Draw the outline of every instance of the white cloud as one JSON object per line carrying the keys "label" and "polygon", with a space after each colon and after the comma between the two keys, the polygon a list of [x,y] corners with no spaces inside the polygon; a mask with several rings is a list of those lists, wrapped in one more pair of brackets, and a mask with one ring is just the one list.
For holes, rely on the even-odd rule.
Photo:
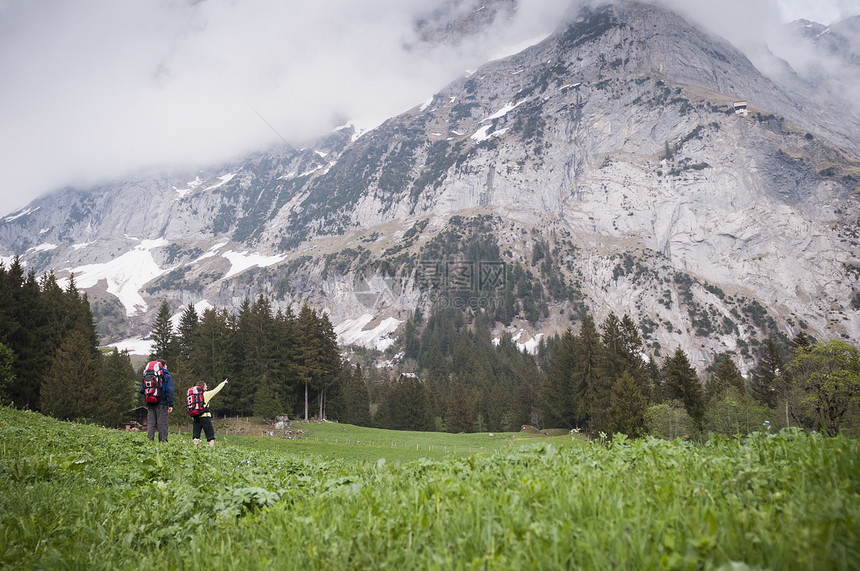
{"label": "white cloud", "polygon": [[[298,146],[348,120],[363,128],[421,103],[450,81],[494,56],[553,30],[568,7],[558,0],[521,0],[514,20],[491,30],[490,35],[452,47],[431,47],[418,41],[413,23],[448,0],[323,0],[303,3],[274,0],[39,0],[0,0],[0,126],[0,154],[3,158],[2,215],[23,206],[38,195],[67,184],[87,185],[151,166],[210,164],[287,140]],[[811,18],[856,12],[857,0],[829,0],[806,4],[796,0],[731,0],[719,4],[664,0],[682,9],[688,4],[719,33],[743,37],[764,22],[798,16],[805,6]]]}
{"label": "white cloud", "polygon": [[159,0],[39,0],[0,0],[0,125],[0,156],[4,157],[2,208],[7,212],[25,205],[37,195],[67,184],[87,185],[150,166],[210,164],[287,140],[298,146],[350,119],[360,126],[373,125],[416,104],[505,45],[534,36],[542,20],[560,11],[551,0],[531,0],[507,34],[496,34],[487,45],[470,44],[454,49],[431,48],[418,42],[413,23],[446,0],[325,0],[303,3],[274,0]]}

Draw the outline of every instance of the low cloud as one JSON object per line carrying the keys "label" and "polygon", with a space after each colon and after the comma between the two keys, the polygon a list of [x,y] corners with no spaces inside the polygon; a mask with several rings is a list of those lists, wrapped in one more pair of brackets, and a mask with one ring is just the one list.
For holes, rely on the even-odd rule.
{"label": "low cloud", "polygon": [[[5,214],[60,186],[93,184],[148,167],[207,165],[281,142],[281,137],[298,147],[349,119],[368,128],[421,102],[468,69],[555,28],[569,7],[558,0],[522,0],[510,18],[502,18],[480,36],[449,47],[426,42],[414,24],[449,6],[449,0],[324,0],[302,3],[273,0],[127,0],[119,3],[111,0],[0,0],[0,126],[0,154],[3,165],[0,214]],[[757,23],[780,20],[780,4],[766,0],[747,2],[732,0],[737,5],[691,14],[733,42],[754,34]],[[721,10],[731,11],[744,8],[749,20],[725,14],[716,19]],[[837,12],[849,10],[855,2],[836,0]],[[682,0],[663,0],[673,8],[684,9]]]}
{"label": "low cloud", "polygon": [[3,158],[2,213],[26,205],[33,197],[64,185],[88,185],[150,166],[211,164],[286,140],[299,146],[349,119],[368,128],[421,102],[467,69],[476,67],[495,52],[547,28],[562,10],[550,0],[532,1],[517,11],[514,20],[498,23],[495,34],[480,42],[467,42],[453,48],[426,44],[417,34],[414,23],[446,4],[445,0],[326,0],[304,3],[257,0],[230,1],[136,0],[122,1],[0,0],[0,76],[5,86],[0,92],[0,154]]}

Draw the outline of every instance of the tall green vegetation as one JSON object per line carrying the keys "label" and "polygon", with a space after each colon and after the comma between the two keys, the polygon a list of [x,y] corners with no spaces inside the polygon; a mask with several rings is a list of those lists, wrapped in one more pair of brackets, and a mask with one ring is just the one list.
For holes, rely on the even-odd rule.
{"label": "tall green vegetation", "polygon": [[17,407],[43,411],[63,419],[92,421],[112,425],[120,423],[134,404],[134,395],[129,372],[128,355],[114,352],[105,357],[97,350],[97,336],[87,296],[78,290],[73,276],[63,290],[51,272],[37,279],[32,270],[25,277],[19,259],[15,258],[8,269],[0,262],[0,402],[13,404]]}
{"label": "tall green vegetation", "polygon": [[[304,441],[223,436],[215,452],[180,438],[155,446],[139,433],[54,421],[38,414],[0,407],[0,566],[4,569],[380,569],[783,569],[848,571],[857,568],[860,542],[860,453],[857,442],[843,437],[825,438],[795,429],[734,439],[716,438],[706,445],[650,438],[587,442],[579,436],[517,440],[466,435],[394,434],[359,428],[360,438],[409,441],[413,446],[350,445],[356,456],[344,454],[343,438],[356,428],[323,423],[307,424],[310,434]],[[480,441],[493,451],[464,452]]]}
{"label": "tall green vegetation", "polygon": [[789,397],[795,418],[804,426],[823,432],[831,436],[838,435],[851,411],[855,414],[860,404],[860,357],[856,348],[839,339],[835,339],[810,345],[799,345],[788,366],[785,375],[786,382],[792,389],[792,393]]}
{"label": "tall green vegetation", "polygon": [[11,402],[10,390],[15,378],[13,367],[14,354],[12,350],[1,342],[0,345],[0,406]]}
{"label": "tall green vegetation", "polygon": [[686,411],[696,424],[700,426],[705,412],[705,405],[702,385],[698,378],[697,374],[683,350],[678,347],[672,356],[667,358],[664,367],[664,388],[665,394],[669,400],[677,400],[682,403]]}
{"label": "tall green vegetation", "polygon": [[[308,415],[308,403],[316,404],[315,416],[326,418],[326,397],[335,390],[340,378],[341,361],[333,330],[327,317],[303,306],[299,319],[290,312],[273,313],[270,302],[263,295],[252,303],[246,300],[237,316],[211,307],[199,316],[192,304],[183,309],[178,328],[174,330],[169,302],[161,301],[151,334],[152,348],[150,358],[163,358],[174,376],[176,400],[180,404],[187,388],[202,380],[213,386],[227,376],[232,380],[217,402],[217,414],[256,414],[268,418],[286,413]],[[93,421],[115,426],[131,418],[131,411],[138,402],[139,372],[134,371],[128,354],[115,349],[104,354],[98,350],[95,328],[86,295],[79,293],[73,277],[64,291],[50,272],[38,280],[32,270],[25,278],[18,258],[7,269],[0,263],[0,402],[41,411],[61,419]],[[312,390],[301,402],[297,398],[303,385]],[[355,418],[366,420],[360,413]]]}
{"label": "tall green vegetation", "polygon": [[[585,311],[577,326],[540,342],[533,355],[522,350],[508,332],[491,332],[498,322],[498,307],[438,303],[426,316],[416,310],[403,328],[403,356],[399,368],[377,369],[377,355],[353,351],[345,360],[327,316],[304,304],[295,315],[291,308],[276,311],[266,295],[253,300],[245,299],[236,313],[212,307],[199,314],[192,304],[183,308],[176,329],[170,316],[176,312],[166,300],[160,303],[151,335],[153,357],[165,358],[173,375],[179,403],[187,388],[201,380],[212,386],[228,376],[231,381],[214,404],[215,415],[255,415],[269,420],[284,414],[302,418],[331,418],[360,425],[406,430],[461,432],[508,432],[525,426],[582,431],[589,434],[705,438],[710,434],[739,435],[793,425],[830,434],[854,434],[858,428],[857,350],[843,341],[817,342],[801,334],[787,351],[772,338],[764,344],[757,368],[745,379],[730,353],[718,356],[704,384],[680,347],[660,362],[648,357],[638,326],[629,315],[609,314],[600,325]],[[63,290],[52,274],[25,276],[17,260],[7,269],[0,264],[0,401],[70,419],[116,425],[127,419],[138,398],[139,373],[132,370],[129,355],[116,351],[99,353],[87,297],[78,292],[73,278]],[[482,255],[496,260],[499,252],[490,244],[478,239],[458,246],[476,264]],[[549,247],[539,241],[532,254],[538,262],[550,259]],[[504,301],[507,289],[493,289],[486,300]],[[476,292],[448,288],[445,295],[472,295]],[[457,242],[458,234],[442,235],[437,239]]]}
{"label": "tall green vegetation", "polygon": [[207,308],[199,319],[192,304],[183,310],[177,331],[169,327],[161,338],[175,361],[167,363],[176,380],[176,390],[182,393],[200,380],[212,386],[229,377],[230,382],[221,393],[212,410],[218,414],[239,415],[255,415],[269,419],[285,414],[293,416],[327,418],[326,400],[344,379],[341,373],[342,364],[332,325],[325,314],[320,314],[305,304],[297,317],[290,311],[274,311],[268,298],[261,295],[255,301],[244,300],[236,316],[223,309]]}

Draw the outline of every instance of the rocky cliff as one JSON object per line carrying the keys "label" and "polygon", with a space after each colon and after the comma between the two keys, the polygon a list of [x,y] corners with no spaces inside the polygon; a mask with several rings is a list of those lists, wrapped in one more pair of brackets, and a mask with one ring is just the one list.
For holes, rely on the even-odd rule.
{"label": "rocky cliff", "polygon": [[[268,294],[277,308],[308,301],[327,310],[342,340],[384,349],[395,343],[398,325],[417,307],[429,310],[438,301],[427,275],[454,261],[480,273],[482,262],[501,263],[511,274],[518,265],[538,284],[527,298],[539,300],[539,312],[527,312],[523,295],[515,298],[517,314],[496,324],[531,340],[573,325],[586,308],[600,320],[610,312],[631,314],[642,327],[650,349],[657,353],[683,346],[697,366],[706,366],[717,352],[735,351],[751,364],[759,342],[768,335],[792,336],[803,329],[815,337],[841,337],[860,343],[860,273],[857,188],[860,181],[860,122],[847,106],[809,102],[798,89],[767,79],[734,47],[695,28],[675,14],[641,3],[584,9],[545,40],[512,57],[491,62],[440,90],[432,99],[360,136],[349,127],[331,133],[310,149],[279,148],[202,172],[150,175],[93,189],[68,190],[38,201],[0,222],[0,255],[19,255],[33,269],[74,275],[99,303],[121,305],[131,325],[111,335],[144,336],[159,300],[234,308],[246,297]],[[441,243],[447,234],[464,243],[475,238],[475,228],[498,247],[498,259],[481,259]]]}

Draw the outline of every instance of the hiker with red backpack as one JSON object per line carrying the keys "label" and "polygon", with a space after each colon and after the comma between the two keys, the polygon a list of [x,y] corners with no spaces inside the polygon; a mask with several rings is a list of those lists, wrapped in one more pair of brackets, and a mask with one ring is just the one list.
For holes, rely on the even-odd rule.
{"label": "hiker with red backpack", "polygon": [[207,390],[207,384],[202,381],[188,389],[186,401],[188,414],[193,418],[192,438],[195,446],[199,444],[201,429],[204,433],[210,447],[214,447],[215,439],[214,428],[212,424],[212,416],[208,406],[211,399],[227,384],[228,380],[226,378],[217,386],[211,390]]}
{"label": "hiker with red backpack", "polygon": [[168,442],[168,415],[173,411],[174,387],[173,380],[163,360],[157,359],[147,363],[144,369],[143,382],[138,394],[143,394],[147,409],[147,436],[150,440],[154,440],[154,435],[157,429],[159,442]]}

